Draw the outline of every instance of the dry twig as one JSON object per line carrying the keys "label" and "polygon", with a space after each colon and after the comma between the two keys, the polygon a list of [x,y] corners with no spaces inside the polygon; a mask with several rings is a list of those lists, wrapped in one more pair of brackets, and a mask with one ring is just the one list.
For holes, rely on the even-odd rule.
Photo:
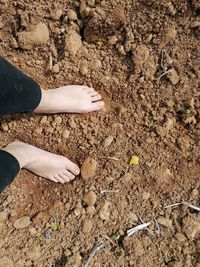
{"label": "dry twig", "polygon": [[106,249],[106,244],[102,243],[98,244],[97,244],[91,252],[87,260],[84,265],[84,267],[88,267],[91,261],[95,255],[101,251]]}

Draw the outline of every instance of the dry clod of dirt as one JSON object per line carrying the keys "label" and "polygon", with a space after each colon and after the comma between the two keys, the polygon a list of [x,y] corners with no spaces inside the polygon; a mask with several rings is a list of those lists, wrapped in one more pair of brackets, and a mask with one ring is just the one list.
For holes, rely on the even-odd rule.
{"label": "dry clod of dirt", "polygon": [[96,160],[92,158],[88,157],[83,163],[81,167],[81,175],[84,180],[88,180],[94,178],[96,174],[97,166],[98,164]]}
{"label": "dry clod of dirt", "polygon": [[117,43],[118,39],[116,36],[111,36],[108,40],[108,44],[111,45],[115,45]]}
{"label": "dry clod of dirt", "polygon": [[169,263],[168,263],[167,267],[184,267],[184,264],[182,262],[174,261]]}
{"label": "dry clod of dirt", "polygon": [[83,201],[89,206],[93,206],[96,202],[97,198],[97,196],[93,191],[89,191],[91,192],[87,192],[84,196],[84,197]]}
{"label": "dry clod of dirt", "polygon": [[46,212],[40,212],[34,217],[33,222],[37,224],[39,222],[43,221],[47,222],[48,221],[50,217],[48,213]]}
{"label": "dry clod of dirt", "polygon": [[180,79],[178,74],[177,74],[176,70],[174,70],[170,71],[167,75],[167,77],[173,85],[175,85],[179,82],[179,78]]}
{"label": "dry clod of dirt", "polygon": [[105,201],[100,205],[99,214],[99,215],[102,220],[109,220],[110,216],[110,207],[111,203],[107,201]]}
{"label": "dry clod of dirt", "polygon": [[110,146],[112,143],[114,139],[114,137],[112,136],[108,136],[104,141],[104,143],[103,144],[105,148]]}
{"label": "dry clod of dirt", "polygon": [[9,127],[7,123],[2,123],[1,126],[2,130],[6,132],[9,130]]}
{"label": "dry clod of dirt", "polygon": [[8,220],[9,214],[9,213],[5,211],[1,211],[0,214],[0,223],[4,223]]}
{"label": "dry clod of dirt", "polygon": [[147,46],[143,44],[139,45],[138,45],[134,51],[133,49],[133,54],[132,58],[134,66],[134,70],[135,74],[139,74],[141,71],[143,67],[147,61],[150,55],[150,54],[149,50]]}
{"label": "dry clod of dirt", "polygon": [[65,129],[62,134],[62,136],[65,140],[66,139],[69,137],[70,133],[70,131],[66,129]]}
{"label": "dry clod of dirt", "polygon": [[162,34],[160,44],[160,48],[164,48],[167,44],[172,43],[175,41],[177,33],[176,29],[173,27],[168,27],[165,29],[164,30]]}
{"label": "dry clod of dirt", "polygon": [[88,70],[86,66],[85,67],[84,65],[80,67],[80,73],[84,76],[88,74]]}
{"label": "dry clod of dirt", "polygon": [[59,8],[57,9],[53,9],[51,12],[51,16],[52,20],[58,21],[59,20],[60,20],[61,15],[62,17],[63,11],[63,10]]}
{"label": "dry clod of dirt", "polygon": [[78,52],[82,45],[81,37],[74,29],[70,28],[69,28],[65,36],[65,50],[69,55],[76,56],[77,52]]}
{"label": "dry clod of dirt", "polygon": [[78,20],[77,14],[74,10],[70,10],[67,15],[70,21],[74,21]]}
{"label": "dry clod of dirt", "polygon": [[56,116],[54,120],[57,125],[60,125],[62,122],[62,117],[58,116]]}
{"label": "dry clod of dirt", "polygon": [[76,129],[77,125],[73,118],[70,118],[69,122],[68,122],[70,127],[73,129]]}
{"label": "dry clod of dirt", "polygon": [[57,74],[59,73],[60,69],[59,64],[55,64],[52,68],[52,73]]}
{"label": "dry clod of dirt", "polygon": [[20,48],[27,50],[29,50],[36,46],[40,45],[45,44],[48,42],[49,38],[49,31],[47,27],[44,23],[39,23],[39,24],[32,26],[31,25],[30,31],[25,31],[17,34],[18,42]]}
{"label": "dry clod of dirt", "polygon": [[172,226],[172,221],[169,219],[162,216],[160,216],[157,220],[158,223],[167,228],[171,228]]}
{"label": "dry clod of dirt", "polygon": [[35,128],[33,132],[34,132],[34,134],[38,135],[42,133],[43,129],[44,128],[38,127],[36,128]]}
{"label": "dry clod of dirt", "polygon": [[30,217],[28,216],[24,216],[14,221],[13,225],[15,229],[22,229],[28,227],[31,223]]}
{"label": "dry clod of dirt", "polygon": [[41,119],[40,123],[43,124],[47,124],[48,120],[47,116],[43,116]]}

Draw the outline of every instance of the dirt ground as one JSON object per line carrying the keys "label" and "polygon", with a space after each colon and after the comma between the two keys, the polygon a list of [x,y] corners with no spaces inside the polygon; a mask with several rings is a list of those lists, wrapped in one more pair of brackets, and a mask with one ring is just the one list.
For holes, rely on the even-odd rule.
{"label": "dirt ground", "polygon": [[[12,185],[0,195],[0,267],[29,267],[88,266],[99,267],[104,266],[165,267],[200,267],[200,217],[199,210],[184,204],[166,208],[166,206],[179,202],[186,202],[200,207],[200,16],[200,0],[148,0],[88,0],[54,1],[0,0],[0,55],[6,58],[40,83],[43,88],[53,88],[68,84],[84,84],[92,86],[102,94],[107,106],[102,112],[80,115],[18,115],[1,118],[0,145],[2,147],[16,139],[32,144],[49,151],[69,157],[80,165],[90,156],[86,171],[91,178],[85,179],[78,177],[72,184],[58,185],[22,170]],[[127,230],[140,224],[150,222],[149,226],[128,237]],[[139,164],[130,164],[130,159],[134,154],[139,160]]]}

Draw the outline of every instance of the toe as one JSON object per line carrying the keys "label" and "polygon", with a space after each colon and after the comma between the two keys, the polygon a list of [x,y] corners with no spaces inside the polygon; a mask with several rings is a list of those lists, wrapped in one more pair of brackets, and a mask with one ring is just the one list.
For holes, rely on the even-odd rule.
{"label": "toe", "polygon": [[71,172],[71,173],[75,175],[79,175],[80,171],[79,167],[71,161],[69,160],[67,160],[66,165],[66,169]]}
{"label": "toe", "polygon": [[98,101],[102,99],[102,96],[100,94],[96,94],[98,95],[92,97],[92,102]]}
{"label": "toe", "polygon": [[58,175],[55,175],[54,178],[55,179],[59,182],[63,184],[66,182]]}
{"label": "toe", "polygon": [[71,181],[71,179],[67,176],[64,174],[60,174],[59,177],[66,182],[67,182],[67,183]]}
{"label": "toe", "polygon": [[64,173],[65,177],[66,176],[71,180],[73,180],[75,177],[75,175],[74,175],[70,172],[67,170],[65,170]]}

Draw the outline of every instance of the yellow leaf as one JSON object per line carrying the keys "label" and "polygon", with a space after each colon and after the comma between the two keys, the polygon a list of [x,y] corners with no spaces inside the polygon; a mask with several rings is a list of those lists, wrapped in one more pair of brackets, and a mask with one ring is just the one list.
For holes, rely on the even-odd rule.
{"label": "yellow leaf", "polygon": [[102,46],[103,45],[103,41],[99,40],[96,42],[99,46]]}
{"label": "yellow leaf", "polygon": [[139,163],[139,158],[137,156],[133,155],[130,161],[130,165],[138,165]]}

